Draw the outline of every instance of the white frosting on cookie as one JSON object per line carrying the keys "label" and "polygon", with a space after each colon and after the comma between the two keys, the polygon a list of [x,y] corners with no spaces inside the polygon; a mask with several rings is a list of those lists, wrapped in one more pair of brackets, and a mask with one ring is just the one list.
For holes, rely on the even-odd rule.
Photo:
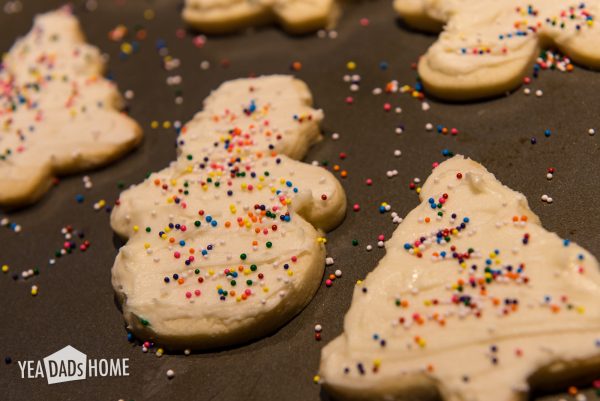
{"label": "white frosting on cookie", "polygon": [[0,71],[0,206],[15,206],[35,201],[50,187],[52,175],[84,170],[113,160],[132,148],[141,140],[141,131],[135,122],[117,111],[121,104],[121,98],[115,85],[100,76],[104,63],[98,49],[85,43],[78,21],[67,8],[37,16],[32,29],[26,36],[18,40],[4,59]]}
{"label": "white frosting on cookie", "polygon": [[528,390],[528,379],[540,386],[600,367],[600,273],[597,260],[584,249],[545,230],[523,195],[503,185],[480,164],[457,155],[435,168],[423,187],[421,194],[422,203],[407,215],[386,244],[386,254],[374,271],[356,285],[351,306],[344,320],[344,332],[322,350],[321,373],[326,389],[345,399],[397,400],[430,399],[438,392],[444,400],[505,401],[521,399]]}
{"label": "white frosting on cookie", "polygon": [[501,94],[518,86],[531,67],[542,48],[556,47],[576,62],[588,67],[600,68],[600,28],[595,20],[600,13],[600,0],[593,0],[582,2],[566,2],[562,0],[483,0],[395,0],[395,8],[410,24],[430,30],[445,23],[444,29],[438,40],[429,49],[419,62],[419,72],[427,90],[440,97],[454,99],[467,99]]}
{"label": "white frosting on cookie", "polygon": [[274,76],[226,81],[204,101],[204,109],[182,128],[178,141],[179,158],[167,168],[150,176],[142,183],[122,193],[111,217],[111,224],[115,231],[129,239],[118,255],[112,271],[113,285],[122,302],[123,312],[129,328],[141,339],[154,341],[173,349],[195,348],[204,349],[239,343],[260,337],[281,326],[309,302],[320,283],[324,269],[325,249],[321,230],[333,229],[345,215],[345,194],[338,181],[325,169],[293,160],[303,157],[310,146],[320,140],[319,124],[323,117],[322,111],[311,108],[312,98],[305,84],[289,76]]}
{"label": "white frosting on cookie", "polygon": [[209,33],[224,33],[250,26],[254,26],[276,21],[291,33],[304,33],[331,26],[335,21],[338,15],[338,7],[335,0],[186,0],[182,15],[185,21],[196,28]]}

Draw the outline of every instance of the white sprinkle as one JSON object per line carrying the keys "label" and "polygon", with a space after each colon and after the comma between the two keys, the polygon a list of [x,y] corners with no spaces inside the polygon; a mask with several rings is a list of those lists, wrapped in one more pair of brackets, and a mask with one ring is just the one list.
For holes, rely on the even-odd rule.
{"label": "white sprinkle", "polygon": [[380,95],[382,93],[382,89],[380,88],[374,88],[372,92],[373,95]]}
{"label": "white sprinkle", "polygon": [[184,352],[185,355],[187,356],[191,354],[191,350],[189,349],[185,349]]}
{"label": "white sprinkle", "polygon": [[371,251],[373,249],[372,245],[367,245],[366,248],[367,251]]}
{"label": "white sprinkle", "polygon": [[541,200],[545,202],[548,200],[548,195],[544,194],[541,196]]}
{"label": "white sprinkle", "polygon": [[175,372],[171,369],[170,369],[166,371],[167,378],[171,379],[175,376]]}
{"label": "white sprinkle", "polygon": [[354,83],[350,85],[350,91],[355,92],[357,92],[359,89],[359,85]]}
{"label": "white sprinkle", "polygon": [[396,157],[400,157],[402,153],[401,150],[397,149],[394,152],[394,156]]}
{"label": "white sprinkle", "polygon": [[395,113],[398,114],[402,113],[402,109],[400,107],[396,107],[395,109]]}
{"label": "white sprinkle", "polygon": [[332,135],[332,139],[334,140],[338,140],[340,138],[340,134],[338,133],[333,133]]}
{"label": "white sprinkle", "polygon": [[207,60],[205,60],[200,63],[200,67],[202,70],[206,70],[210,68],[210,62]]}
{"label": "white sprinkle", "polygon": [[318,324],[316,324],[314,328],[314,331],[318,333],[322,331],[322,325]]}
{"label": "white sprinkle", "polygon": [[536,90],[535,94],[538,98],[539,97],[543,96],[543,91],[539,89],[537,90]]}
{"label": "white sprinkle", "polygon": [[334,264],[334,259],[331,257],[327,257],[325,262],[327,266],[330,266]]}
{"label": "white sprinkle", "polygon": [[422,105],[422,109],[423,111],[427,111],[431,108],[430,107],[429,103],[425,102],[423,102]]}
{"label": "white sprinkle", "polygon": [[596,132],[594,128],[590,128],[588,131],[588,134],[591,136],[595,135]]}
{"label": "white sprinkle", "polygon": [[336,272],[334,273],[337,278],[341,277],[342,275],[342,271],[338,269],[339,270],[334,271]]}
{"label": "white sprinkle", "polygon": [[524,94],[526,95],[530,95],[531,91],[529,88],[525,88],[523,91]]}
{"label": "white sprinkle", "polygon": [[427,123],[425,126],[426,131],[432,131],[433,127],[433,124],[431,123]]}

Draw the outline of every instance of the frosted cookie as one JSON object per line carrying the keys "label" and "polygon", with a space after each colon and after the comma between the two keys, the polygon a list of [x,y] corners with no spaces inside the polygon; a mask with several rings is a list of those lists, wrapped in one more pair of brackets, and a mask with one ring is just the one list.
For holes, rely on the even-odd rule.
{"label": "frosted cookie", "polygon": [[172,349],[206,349],[241,343],[266,335],[285,323],[309,302],[320,283],[324,269],[325,251],[323,232],[334,228],[345,217],[346,197],[340,183],[326,169],[294,160],[302,158],[310,146],[321,139],[319,125],[324,113],[312,108],[311,94],[304,83],[289,76],[274,75],[251,79],[239,79],[224,83],[205,100],[204,109],[182,128],[178,141],[178,159],[167,168],[151,175],[142,183],[122,193],[112,213],[111,225],[117,233],[130,239],[118,254],[112,270],[113,286],[122,304],[123,313],[129,329],[140,339],[153,341]]}
{"label": "frosted cookie", "polygon": [[418,71],[428,92],[441,98],[455,100],[466,100],[499,95],[518,87],[533,65],[542,48],[556,47],[577,63],[590,68],[600,68],[600,29],[595,21],[600,11],[600,0],[581,2],[567,2],[560,0],[533,0],[525,2],[518,0],[395,0],[394,7],[408,24],[422,29],[436,31],[446,24],[438,39],[419,60]]}
{"label": "frosted cookie", "polygon": [[62,9],[37,16],[31,31],[15,43],[0,65],[0,206],[18,206],[36,201],[50,188],[53,174],[67,174],[92,168],[113,161],[137,145],[141,139],[141,130],[133,120],[117,111],[122,105],[120,94],[115,85],[101,76],[104,62],[98,49],[85,43],[78,21],[67,9]]}
{"label": "frosted cookie", "polygon": [[600,273],[597,260],[584,249],[545,230],[522,194],[504,186],[480,164],[457,155],[435,168],[423,187],[420,195],[423,202],[408,214],[386,245],[386,255],[364,281],[356,284],[351,307],[344,320],[344,333],[323,348],[320,371],[327,390],[343,399],[398,400],[429,400],[440,394],[442,400],[507,401],[526,399],[529,379],[540,387],[587,372],[597,372],[600,367]]}
{"label": "frosted cookie", "polygon": [[336,21],[339,12],[336,0],[186,0],[182,15],[184,20],[193,27],[207,33],[225,33],[235,31],[245,27],[261,25],[272,22],[277,22],[288,32],[297,34],[310,32],[329,27]]}

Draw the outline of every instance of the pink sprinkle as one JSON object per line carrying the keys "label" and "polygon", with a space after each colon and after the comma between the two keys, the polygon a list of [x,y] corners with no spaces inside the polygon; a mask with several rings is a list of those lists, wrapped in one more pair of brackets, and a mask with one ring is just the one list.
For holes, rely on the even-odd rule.
{"label": "pink sprinkle", "polygon": [[200,296],[201,295],[201,291],[199,290],[195,290],[194,293],[196,296]]}
{"label": "pink sprinkle", "polygon": [[187,291],[185,295],[188,299],[192,297],[192,293],[188,291]]}
{"label": "pink sprinkle", "polygon": [[178,259],[178,257],[179,259],[181,255],[180,252],[175,252],[174,255],[174,257]]}
{"label": "pink sprinkle", "polygon": [[331,287],[332,285],[332,280],[328,279],[327,279],[325,283],[327,287]]}
{"label": "pink sprinkle", "polygon": [[370,179],[366,179],[365,183],[367,184],[365,185],[371,186],[373,183],[372,179],[368,178]]}
{"label": "pink sprinkle", "polygon": [[353,97],[349,96],[347,98],[346,96],[345,102],[350,105],[351,103],[352,105],[354,101]]}
{"label": "pink sprinkle", "polygon": [[358,204],[354,204],[353,206],[353,210],[356,212],[360,211],[360,205]]}

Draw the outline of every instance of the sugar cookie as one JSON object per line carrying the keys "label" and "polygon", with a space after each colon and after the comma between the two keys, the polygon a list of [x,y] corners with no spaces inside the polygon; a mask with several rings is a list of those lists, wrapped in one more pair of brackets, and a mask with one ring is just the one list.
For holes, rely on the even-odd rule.
{"label": "sugar cookie", "polygon": [[193,27],[207,33],[227,33],[246,27],[260,25],[275,21],[283,27],[286,31],[297,34],[310,32],[319,29],[330,27],[335,21],[339,13],[338,5],[335,0],[260,0],[256,1],[250,0],[186,0],[182,15],[184,20]]}
{"label": "sugar cookie", "polygon": [[560,0],[533,0],[526,2],[518,0],[395,0],[394,7],[409,25],[432,31],[440,30],[446,24],[438,39],[419,60],[418,71],[427,92],[441,98],[455,100],[467,100],[499,95],[518,87],[531,68],[541,49],[555,46],[577,63],[590,68],[600,68],[600,29],[595,20],[600,11],[600,0],[570,3]]}
{"label": "sugar cookie", "polygon": [[345,194],[339,182],[326,169],[294,160],[303,157],[309,147],[321,138],[319,124],[323,117],[322,111],[311,108],[311,94],[304,83],[289,76],[275,75],[251,79],[239,79],[224,83],[205,100],[204,109],[182,128],[178,143],[179,157],[168,168],[152,174],[142,183],[122,193],[111,215],[111,225],[118,234],[129,238],[118,254],[112,272],[113,285],[122,305],[124,316],[130,330],[142,339],[153,341],[173,349],[206,349],[241,343],[266,335],[285,323],[307,304],[320,284],[325,264],[325,242],[321,230],[329,230],[339,224],[345,214]]}
{"label": "sugar cookie", "polygon": [[105,164],[118,158],[138,144],[141,139],[141,129],[132,119],[118,112],[123,103],[115,85],[101,76],[104,62],[98,49],[85,43],[78,21],[67,8],[36,16],[31,32],[16,42],[0,66],[0,206],[11,207],[34,202],[50,188],[52,175],[77,172]]}
{"label": "sugar cookie", "polygon": [[541,388],[563,378],[571,378],[583,372],[597,372],[600,367],[600,272],[596,258],[579,246],[545,230],[523,195],[503,185],[481,165],[462,156],[456,156],[436,167],[422,188],[422,203],[407,215],[386,245],[386,255],[372,273],[356,285],[351,306],[344,320],[344,333],[323,348],[320,371],[326,388],[341,399],[396,400],[434,399],[437,392],[443,400],[506,401],[525,399],[529,379]]}

